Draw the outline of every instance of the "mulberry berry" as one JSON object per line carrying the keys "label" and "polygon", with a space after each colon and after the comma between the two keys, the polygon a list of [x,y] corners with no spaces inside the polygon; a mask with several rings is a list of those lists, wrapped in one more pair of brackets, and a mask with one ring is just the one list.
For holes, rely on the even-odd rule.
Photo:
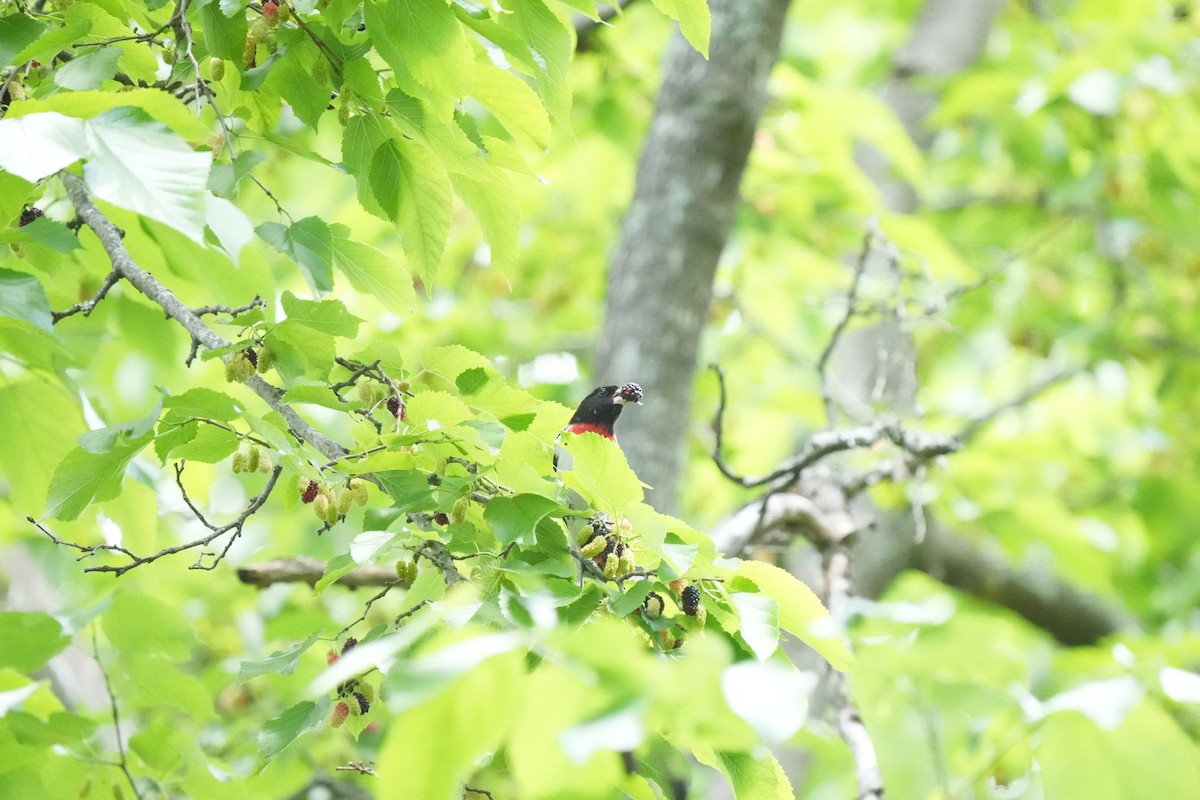
{"label": "mulberry berry", "polygon": [[662,597],[657,592],[650,592],[643,602],[643,607],[646,617],[650,619],[657,619],[662,615],[665,605]]}
{"label": "mulberry berry", "polygon": [[339,728],[344,724],[350,713],[350,709],[347,703],[343,701],[339,701],[334,707],[330,719],[330,726],[333,728]]}
{"label": "mulberry berry", "polygon": [[699,610],[700,604],[700,590],[694,585],[690,585],[682,591],[682,608],[685,613],[690,616],[695,616]]}
{"label": "mulberry berry", "polygon": [[21,212],[19,220],[19,226],[22,227],[31,223],[40,217],[44,216],[44,212],[39,208],[31,206],[26,206]]}
{"label": "mulberry berry", "polygon": [[302,502],[306,504],[312,503],[318,497],[319,486],[317,482],[310,480],[304,489],[302,495]]}

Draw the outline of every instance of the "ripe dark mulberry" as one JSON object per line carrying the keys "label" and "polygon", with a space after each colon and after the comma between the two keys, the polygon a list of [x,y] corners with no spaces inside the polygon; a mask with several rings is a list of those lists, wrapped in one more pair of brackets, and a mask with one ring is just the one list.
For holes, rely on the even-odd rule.
{"label": "ripe dark mulberry", "polygon": [[682,607],[685,613],[690,616],[695,616],[699,610],[700,602],[700,591],[696,586],[690,585],[683,590],[682,595]]}
{"label": "ripe dark mulberry", "polygon": [[358,644],[358,640],[353,637],[347,637],[344,644],[342,648],[342,652],[343,656],[346,653]]}
{"label": "ripe dark mulberry", "polygon": [[44,216],[44,212],[39,208],[31,206],[25,206],[21,212],[19,220],[19,226],[23,227],[31,223],[40,217]]}
{"label": "ripe dark mulberry", "polygon": [[371,705],[366,695],[360,691],[354,693],[353,696],[358,705],[358,714],[365,714],[370,711]]}
{"label": "ripe dark mulberry", "polygon": [[402,421],[406,419],[406,409],[398,397],[393,395],[387,399],[387,409],[393,416]]}
{"label": "ripe dark mulberry", "polygon": [[319,487],[316,481],[311,481],[311,479],[302,494],[302,501],[306,504],[312,503],[317,498]]}
{"label": "ripe dark mulberry", "polygon": [[243,352],[244,357],[257,369],[258,365],[258,353],[252,348],[246,348]]}

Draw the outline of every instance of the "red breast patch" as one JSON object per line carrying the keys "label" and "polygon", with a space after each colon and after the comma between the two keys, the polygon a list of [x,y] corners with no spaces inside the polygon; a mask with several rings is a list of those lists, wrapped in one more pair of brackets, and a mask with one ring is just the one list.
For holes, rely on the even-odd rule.
{"label": "red breast patch", "polygon": [[579,434],[591,432],[602,436],[608,439],[615,441],[615,437],[614,432],[611,427],[603,425],[591,423],[577,423],[565,427],[566,431],[573,434]]}

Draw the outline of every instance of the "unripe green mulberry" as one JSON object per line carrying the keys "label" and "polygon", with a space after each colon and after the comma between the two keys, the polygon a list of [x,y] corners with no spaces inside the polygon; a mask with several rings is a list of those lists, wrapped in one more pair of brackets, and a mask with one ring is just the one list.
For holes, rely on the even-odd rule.
{"label": "unripe green mulberry", "polygon": [[636,563],[632,548],[628,547],[624,547],[619,557],[619,569],[621,575],[628,575],[632,573],[636,567]]}
{"label": "unripe green mulberry", "polygon": [[273,468],[269,454],[265,449],[256,445],[253,450],[258,453],[258,459],[257,472],[266,474],[271,472]]}
{"label": "unripe green mulberry", "polygon": [[665,605],[663,598],[657,592],[649,592],[643,602],[643,609],[647,618],[652,620],[657,619],[662,615]]}
{"label": "unripe green mulberry", "polygon": [[450,519],[452,523],[461,523],[465,522],[469,508],[469,498],[463,497],[456,501],[452,508],[450,515]]}
{"label": "unripe green mulberry", "polygon": [[331,524],[336,521],[336,510],[333,506],[327,494],[321,493],[316,498],[314,502],[314,512],[318,518],[323,521]]}
{"label": "unripe green mulberry", "polygon": [[604,536],[593,534],[592,538],[580,550],[582,556],[589,558],[593,558],[601,554],[607,546],[608,543]]}
{"label": "unripe green mulberry", "polygon": [[245,471],[250,472],[258,472],[260,469],[262,454],[260,447],[252,445],[249,449],[245,456],[244,462],[245,466]]}
{"label": "unripe green mulberry", "polygon": [[222,80],[225,74],[225,62],[222,58],[216,57],[209,58],[209,69],[212,80],[218,81]]}
{"label": "unripe green mulberry", "polygon": [[244,352],[238,352],[229,356],[225,363],[225,375],[227,382],[234,383],[239,383],[243,382],[255,374],[255,367],[249,358],[247,358]]}
{"label": "unripe green mulberry", "polygon": [[328,82],[329,76],[328,64],[324,58],[318,58],[312,69],[311,75],[314,82],[318,84],[324,84]]}
{"label": "unripe green mulberry", "polygon": [[261,374],[264,374],[272,368],[276,362],[276,357],[274,351],[268,348],[264,348],[259,352],[258,357],[257,371]]}
{"label": "unripe green mulberry", "polygon": [[235,473],[241,473],[249,471],[248,464],[248,457],[246,453],[240,450],[234,453],[232,461],[232,471]]}
{"label": "unripe green mulberry", "polygon": [[256,56],[257,40],[253,32],[247,35],[244,47],[242,58],[244,66],[248,68],[252,68],[256,66]]}
{"label": "unripe green mulberry", "polygon": [[606,558],[603,570],[605,578],[609,580],[615,579],[620,573],[620,558],[614,553],[609,553]]}
{"label": "unripe green mulberry", "polygon": [[366,481],[359,478],[351,478],[347,485],[348,491],[354,502],[360,505],[366,505],[369,499]]}
{"label": "unripe green mulberry", "polygon": [[338,517],[345,516],[349,511],[353,502],[353,497],[349,491],[344,487],[339,487],[334,490],[333,497],[333,505],[336,511]]}

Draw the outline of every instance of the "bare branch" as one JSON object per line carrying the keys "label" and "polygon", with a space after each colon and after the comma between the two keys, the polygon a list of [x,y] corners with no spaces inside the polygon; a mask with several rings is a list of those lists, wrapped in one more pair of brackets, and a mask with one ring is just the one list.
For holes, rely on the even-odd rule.
{"label": "bare branch", "polygon": [[235,318],[252,310],[258,308],[266,308],[266,302],[257,294],[254,299],[250,302],[241,306],[234,307],[223,305],[209,305],[197,307],[192,309],[193,313],[198,317],[211,314],[223,313]]}
{"label": "bare branch", "polygon": [[[302,556],[274,560],[258,564],[242,566],[237,569],[238,578],[244,583],[262,588],[278,583],[306,583],[313,586],[325,575],[326,563],[314,558]],[[395,569],[379,566],[369,566],[355,569],[338,578],[334,583],[349,589],[371,586],[389,586],[397,581]]]}
{"label": "bare branch", "polygon": [[121,279],[122,275],[114,269],[104,280],[94,296],[88,300],[76,304],[60,312],[51,312],[52,322],[56,324],[63,319],[81,312],[85,317],[90,316],[100,301],[104,299],[111,288]]}
{"label": "bare branch", "polygon": [[837,415],[834,401],[828,387],[827,370],[829,361],[841,337],[855,313],[855,307],[862,278],[870,259],[874,241],[878,233],[878,220],[872,217],[868,222],[867,229],[864,234],[860,254],[855,267],[853,279],[846,298],[846,304],[844,313],[835,326],[827,343],[817,362],[817,368],[820,381],[822,399],[826,408],[827,423],[830,427],[835,424]]}

